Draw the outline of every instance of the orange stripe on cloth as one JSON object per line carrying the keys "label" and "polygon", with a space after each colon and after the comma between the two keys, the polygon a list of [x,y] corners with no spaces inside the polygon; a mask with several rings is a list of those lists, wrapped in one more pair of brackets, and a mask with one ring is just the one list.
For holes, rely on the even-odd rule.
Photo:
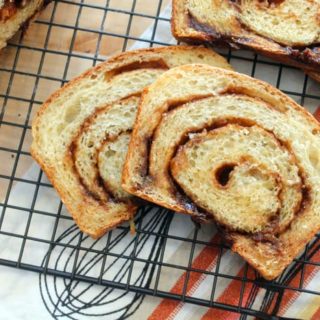
{"label": "orange stripe on cloth", "polygon": [[[280,310],[278,315],[280,316],[284,314],[299,296],[302,293],[298,291],[288,289],[285,292],[282,299],[281,304]],[[310,264],[306,264],[304,268],[304,273],[303,284],[305,288],[308,285],[315,275],[317,270],[317,266],[315,265]],[[301,273],[299,271],[289,283],[288,285],[289,287],[298,288],[300,283]],[[320,251],[317,251],[310,260],[310,262],[315,262],[320,260]],[[274,299],[274,303],[271,306],[269,310],[272,310],[276,299]]]}
{"label": "orange stripe on cloth", "polygon": [[[198,255],[194,260],[192,264],[192,268],[197,269],[204,270],[208,270],[215,262],[217,258],[220,251],[219,247],[215,246],[206,246]],[[175,312],[181,308],[182,304],[180,301],[173,300],[169,299],[163,299],[153,312],[149,317],[148,320],[158,320],[167,319]],[[186,292],[189,295],[196,289],[200,281],[203,274],[199,272],[190,272]],[[187,272],[184,272],[169,292],[176,294],[182,294],[187,274]],[[210,242],[216,243],[222,240],[220,235],[215,235]]]}
{"label": "orange stripe on cloth", "polygon": [[[216,302],[218,302],[235,306],[238,306],[239,302],[239,298],[241,287],[241,281],[232,280],[228,286],[217,300]],[[210,309],[202,318],[202,320],[223,319],[231,320],[238,319],[239,315],[236,313],[222,310],[218,309]],[[294,301],[298,298],[301,293],[297,291],[291,290],[286,290],[281,302],[281,306],[280,310],[279,315],[283,315],[287,311]],[[318,270],[316,265],[306,264],[304,270],[304,287],[308,285],[315,275]],[[253,283],[249,282],[246,285],[243,296],[243,301],[242,306],[246,303],[253,285]],[[301,274],[300,272],[295,275],[288,285],[289,286],[295,288],[299,287]],[[320,251],[317,251],[310,260],[310,262],[320,262]],[[247,276],[249,279],[254,278],[254,272],[252,268],[249,268]],[[237,276],[242,278],[244,271],[244,266],[239,272]],[[276,303],[276,299],[275,298],[269,310],[270,312]],[[313,318],[313,320],[319,320],[320,316]],[[320,312],[320,310],[317,310],[317,316]]]}
{"label": "orange stripe on cloth", "polygon": [[[219,297],[216,302],[222,303],[234,306],[238,306],[239,304],[240,293],[242,285],[242,280],[235,280],[230,281],[229,285],[227,287]],[[239,318],[239,314],[234,312],[227,311],[213,308],[208,310],[206,314],[202,318],[202,320],[211,320],[215,319],[224,320],[234,320]],[[246,282],[243,293],[242,306],[244,306],[249,298],[250,292],[254,284],[251,282]],[[255,279],[255,274],[253,269],[249,267],[246,277],[250,279]],[[239,277],[243,277],[245,273],[245,268],[243,266],[236,276]]]}
{"label": "orange stripe on cloth", "polygon": [[311,320],[319,320],[320,318],[320,307],[319,307],[312,317]]}

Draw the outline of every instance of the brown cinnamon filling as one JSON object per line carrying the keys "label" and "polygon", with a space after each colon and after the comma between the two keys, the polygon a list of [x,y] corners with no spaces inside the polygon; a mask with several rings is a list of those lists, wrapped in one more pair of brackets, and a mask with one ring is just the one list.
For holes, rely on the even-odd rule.
{"label": "brown cinnamon filling", "polygon": [[[275,6],[279,5],[286,0],[258,0],[259,3],[265,3],[269,6]],[[233,3],[238,4],[242,1],[240,0],[228,0]]]}
{"label": "brown cinnamon filling", "polygon": [[228,183],[230,179],[230,176],[233,171],[235,167],[235,164],[228,164],[226,163],[216,170],[215,175],[215,179],[221,187],[225,187]]}
{"label": "brown cinnamon filling", "polygon": [[[113,103],[96,109],[95,113],[87,117],[81,125],[78,131],[69,147],[68,152],[71,157],[72,161],[73,171],[86,194],[102,204],[103,202],[100,196],[94,192],[93,193],[83,180],[75,164],[76,161],[75,156],[77,149],[77,141],[82,133],[90,128],[92,124],[98,116],[99,114],[103,113],[113,105]],[[115,202],[115,203],[120,201],[113,193],[104,181],[101,176],[99,172],[98,165],[98,155],[101,149],[105,143],[115,141],[121,134],[126,133],[131,133],[131,130],[121,132],[117,135],[106,135],[100,147],[97,151],[94,156],[96,158],[95,167],[95,176],[94,181],[98,186],[102,188],[105,193],[108,197],[110,201]],[[133,97],[140,97],[142,92],[135,92],[114,102],[115,103],[119,102],[124,101]],[[128,201],[128,203],[132,204],[132,201]]]}
{"label": "brown cinnamon filling", "polygon": [[16,13],[18,9],[24,8],[30,1],[31,0],[4,0],[4,4],[3,7],[0,8],[0,21],[6,21]]}
{"label": "brown cinnamon filling", "polygon": [[226,38],[227,40],[228,36],[223,35],[214,29],[213,27],[206,24],[202,23],[199,21],[189,12],[188,15],[188,21],[189,27],[194,29],[197,31],[202,32],[211,37],[213,38],[210,40],[218,41],[219,39]]}
{"label": "brown cinnamon filling", "polygon": [[159,69],[168,70],[169,68],[165,61],[161,59],[155,59],[157,60],[145,61],[135,61],[126,65],[121,66],[117,68],[112,69],[111,71],[107,71],[105,74],[105,81],[109,81],[115,76],[122,73],[141,69]]}
{"label": "brown cinnamon filling", "polygon": [[257,1],[261,4],[264,4],[269,7],[274,8],[277,6],[278,6],[286,0],[259,0]]}
{"label": "brown cinnamon filling", "polygon": [[[143,199],[136,198],[128,200],[120,199],[115,195],[109,187],[107,183],[104,181],[99,172],[98,163],[97,159],[95,166],[95,172],[96,172],[94,180],[97,185],[102,188],[108,197],[108,201],[115,203],[124,202],[130,205],[141,205],[145,204]],[[91,191],[83,180],[75,164],[76,158],[75,160],[75,155],[77,146],[73,141],[69,148],[69,154],[71,155],[73,171],[82,187],[85,193],[90,197],[102,204],[106,203],[101,199],[99,195]],[[98,159],[98,155],[104,144],[108,142],[115,141],[121,134],[126,133],[131,133],[131,129],[127,131],[121,132],[117,135],[113,136],[107,136],[104,140],[100,147],[97,151],[95,155]]]}
{"label": "brown cinnamon filling", "polygon": [[[95,168],[97,173],[96,182],[97,182],[99,186],[101,186],[108,195],[115,201],[119,200],[117,196],[115,195],[110,187],[107,182],[103,180],[99,172],[100,172],[98,166],[99,165],[98,156],[102,149],[106,143],[115,141],[123,134],[131,134],[132,130],[128,130],[126,131],[121,132],[117,135],[111,136],[106,137],[100,147],[97,151],[95,155],[96,157],[96,163]],[[121,201],[124,201],[122,198]]]}
{"label": "brown cinnamon filling", "polygon": [[[269,38],[256,35],[260,37],[277,44],[279,47],[279,51],[282,57],[278,58],[278,60],[286,58],[285,62],[290,63],[287,59],[290,59],[292,65],[303,67],[307,69],[316,69],[320,71],[320,48],[318,47],[319,43],[316,43],[312,45],[297,47],[290,47],[282,45]],[[242,48],[252,50],[251,46],[255,44],[255,40],[245,36],[240,37],[229,34],[222,34],[215,30],[213,27],[199,21],[188,11],[188,23],[189,27],[206,35],[206,40],[216,44],[217,45],[227,46],[234,49],[240,49]],[[249,32],[254,33],[252,30],[248,30],[247,27],[242,25],[241,27]],[[256,51],[259,53],[264,54],[263,50]],[[272,52],[268,52],[269,56],[274,54]]]}
{"label": "brown cinnamon filling", "polygon": [[[193,211],[193,219],[197,222],[202,223],[214,220],[213,219],[213,215],[208,212],[194,204],[194,202],[188,197],[184,191],[180,186],[175,180],[171,173],[170,167],[170,163],[165,164],[167,168],[167,172],[174,196],[179,204],[184,207],[188,212]],[[232,123],[235,124],[239,124],[247,127],[255,125],[255,124],[252,120],[239,118],[230,117],[213,121],[204,127],[198,128],[192,128],[182,136],[180,140],[176,146],[173,155],[173,159],[180,148],[190,140],[189,133],[195,134],[199,134],[203,132],[207,132],[227,125]],[[149,173],[150,152],[154,134],[148,140],[146,162],[141,173],[145,178],[146,185],[147,184],[154,179]],[[186,103],[184,102],[179,105],[175,103],[176,108],[181,106]],[[193,101],[202,100],[203,98],[194,99],[194,97]],[[173,109],[170,104],[169,110]]]}
{"label": "brown cinnamon filling", "polygon": [[[76,145],[73,141],[69,147],[69,154],[72,160],[72,169],[80,183],[83,188],[84,192],[90,197],[100,202],[101,202],[101,200],[99,196],[88,188],[87,187],[78,171],[76,167],[75,162]],[[99,179],[98,175],[96,175],[96,179],[98,179],[99,185],[103,186],[101,176]]]}
{"label": "brown cinnamon filling", "polygon": [[[310,188],[306,185],[304,172],[298,165],[289,145],[275,137],[275,138],[283,148],[287,149],[291,155],[293,155],[295,163],[298,166],[299,170],[298,174],[302,183],[301,191],[302,197],[301,201],[294,210],[296,216],[306,210],[310,203]],[[252,238],[256,241],[274,243],[277,239],[279,235],[279,218],[277,214],[270,221],[268,226],[263,231],[251,234]],[[238,124],[242,126],[249,127],[254,125],[259,126],[251,120],[238,118],[229,118],[221,121],[217,121],[197,131],[193,131],[192,134],[200,134],[203,132],[208,132],[225,126],[229,124]],[[194,204],[192,200],[188,197],[175,180],[170,171],[170,180],[175,189],[177,190],[175,196],[180,192],[183,196],[178,196],[179,202],[186,207],[186,205],[192,203],[195,209],[193,213],[197,216],[199,214],[203,216],[204,210]],[[234,168],[235,164],[229,164],[218,170],[216,179],[224,186],[228,183],[229,178]],[[173,158],[174,158],[180,148],[182,148],[190,139],[188,133],[185,136],[176,148]],[[218,221],[216,221],[220,226],[224,228],[226,233],[236,232]],[[212,215],[206,211],[205,215],[213,220]],[[282,232],[289,229],[291,224],[289,224]],[[247,233],[236,231],[238,233],[245,234]],[[263,128],[263,129],[274,135],[273,133]],[[281,201],[281,194],[278,195]]]}

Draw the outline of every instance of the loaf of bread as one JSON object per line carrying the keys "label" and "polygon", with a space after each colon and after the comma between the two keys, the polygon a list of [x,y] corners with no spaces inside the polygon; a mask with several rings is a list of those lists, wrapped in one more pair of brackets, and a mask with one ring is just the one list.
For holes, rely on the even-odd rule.
{"label": "loaf of bread", "polygon": [[6,46],[8,40],[13,37],[16,32],[21,28],[27,24],[31,18],[45,6],[51,0],[0,0],[0,49]]}
{"label": "loaf of bread", "polygon": [[172,32],[178,40],[190,42],[205,42],[226,44],[233,48],[248,48],[282,62],[287,63],[314,72],[320,72],[320,49],[318,45],[320,38],[320,22],[319,17],[320,1],[278,0],[237,0],[233,1],[225,0],[173,0]]}
{"label": "loaf of bread", "polygon": [[98,66],[91,69],[66,85],[50,97],[40,108],[34,120],[32,128],[33,141],[31,148],[31,154],[39,163],[58,192],[67,208],[82,231],[96,238],[102,235],[109,229],[117,225],[123,221],[131,219],[137,207],[133,198],[121,189],[121,173],[137,108],[142,90],[169,68],[193,62],[203,63],[224,68],[231,68],[225,59],[208,49],[199,47],[175,46],[163,48],[140,50],[121,54]]}
{"label": "loaf of bread", "polygon": [[166,72],[144,91],[138,111],[123,172],[123,187],[127,192],[178,212],[190,214],[199,219],[214,219],[232,243],[232,249],[243,257],[267,279],[275,279],[320,229],[320,125],[306,110],[278,90],[263,82],[235,72],[198,64],[177,67]]}

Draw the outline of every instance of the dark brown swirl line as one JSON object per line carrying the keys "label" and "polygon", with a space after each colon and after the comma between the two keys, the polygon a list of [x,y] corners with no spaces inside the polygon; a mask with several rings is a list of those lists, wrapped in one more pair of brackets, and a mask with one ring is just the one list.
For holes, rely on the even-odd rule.
{"label": "dark brown swirl line", "polygon": [[[106,141],[113,141],[123,133],[131,130],[140,98],[141,91],[133,92],[118,100],[99,108],[95,109],[94,113],[88,116],[84,121],[77,132],[69,148],[74,167],[74,171],[85,192],[99,202],[125,200],[128,196],[122,189],[119,182],[116,189],[112,191],[105,179],[101,175],[99,169],[99,162],[102,166],[102,159],[99,160],[100,149],[106,145]],[[169,67],[163,59],[155,58],[147,61],[134,61],[108,71],[104,75],[105,81],[109,82],[119,75],[132,71],[148,69],[153,69],[161,71],[166,71]],[[123,154],[118,152],[117,157],[123,157]],[[118,56],[114,62],[122,57]],[[119,172],[114,172],[118,176]]]}
{"label": "dark brown swirl line", "polygon": [[[305,44],[290,46],[276,41],[265,35],[259,34],[239,19],[235,15],[229,25],[233,24],[237,25],[232,31],[226,32],[219,30],[213,25],[211,25],[207,22],[202,21],[188,10],[184,17],[186,26],[199,33],[195,36],[188,35],[183,39],[187,41],[195,37],[194,41],[204,41],[217,43],[235,49],[246,48],[268,56],[272,56],[277,60],[288,63],[294,66],[308,70],[314,71],[314,75],[319,69],[319,46],[318,42],[309,45]],[[277,0],[275,1],[268,1],[271,7],[273,7],[277,4],[283,2],[283,0]],[[237,5],[231,3],[236,10],[240,10]]]}
{"label": "dark brown swirl line", "polygon": [[[99,169],[102,165],[109,167],[112,165],[112,161],[108,161],[107,154],[105,158],[105,164],[99,157],[101,151],[107,144],[115,141],[125,133],[129,133],[132,127],[139,99],[139,94],[134,94],[112,104],[109,104],[97,110],[84,121],[72,142],[69,149],[72,159],[75,173],[84,189],[86,193],[99,202],[113,201],[117,201],[117,192],[110,192],[110,190],[105,182],[106,178],[103,178]],[[122,156],[118,152],[117,157]],[[114,175],[118,173],[113,171]]]}
{"label": "dark brown swirl line", "polygon": [[[274,212],[268,218],[265,222],[264,230],[266,234],[277,234],[288,228],[296,213],[301,211],[306,207],[308,196],[308,189],[305,182],[303,170],[299,165],[295,156],[289,144],[277,138],[270,128],[266,128],[256,119],[245,118],[237,116],[237,112],[230,113],[225,115],[219,109],[219,112],[215,110],[216,106],[214,102],[220,99],[232,100],[239,99],[246,103],[253,103],[253,98],[249,96],[242,94],[243,90],[240,88],[233,90],[231,95],[228,90],[219,97],[213,97],[212,95],[193,97],[190,102],[183,101],[179,103],[176,101],[167,106],[167,111],[163,114],[160,122],[153,131],[153,135],[149,139],[152,143],[147,145],[146,169],[140,168],[145,177],[145,188],[148,188],[148,184],[155,185],[160,189],[173,196],[177,202],[178,211],[181,206],[188,212],[195,215],[203,215],[204,211],[208,216],[208,208],[205,207],[189,194],[187,195],[184,189],[172,175],[172,169],[170,164],[178,152],[191,140],[201,139],[215,130],[221,128],[231,125],[237,125],[242,128],[246,128],[254,127],[266,132],[266,137],[275,140],[275,147],[286,152],[288,161],[296,168],[294,179],[297,179],[289,188],[295,191],[295,200],[292,206],[292,212],[290,218],[286,218],[284,222],[280,222],[278,217],[280,208],[283,204],[285,200],[285,195],[291,194],[287,186],[285,192],[282,189],[282,179],[278,174],[269,172],[269,175],[273,175],[280,185],[279,189],[276,193],[276,197],[279,204]],[[260,101],[266,111],[273,112],[273,111],[285,113],[287,109],[277,106],[276,110],[271,104]],[[214,212],[211,212],[222,226],[228,227],[230,230],[237,229],[229,225],[222,219],[217,218]],[[239,163],[235,163],[229,174],[233,172],[235,167],[244,162],[249,163],[249,156],[246,157],[242,156]],[[206,110],[207,116],[201,121],[195,121],[199,116],[201,110]],[[222,162],[216,169],[214,176],[219,169],[225,169],[229,164]],[[188,124],[184,126],[181,122],[180,119]],[[238,229],[238,231],[245,232],[247,231]],[[260,230],[253,233],[264,232]],[[259,168],[264,167],[260,163]],[[236,94],[237,90],[241,94]],[[191,113],[192,107],[194,114]],[[203,107],[208,104],[207,108]]]}
{"label": "dark brown swirl line", "polygon": [[[274,237],[283,232],[289,227],[295,216],[305,210],[309,202],[309,190],[305,186],[305,180],[299,165],[296,161],[295,157],[290,157],[292,162],[291,165],[298,167],[297,175],[298,179],[296,183],[290,186],[296,189],[296,193],[297,197],[292,207],[292,217],[284,222],[280,220],[281,208],[285,204],[286,198],[286,192],[284,190],[284,180],[278,173],[270,171],[264,164],[251,165],[256,161],[249,155],[241,155],[237,161],[233,160],[224,160],[211,169],[210,178],[214,187],[221,190],[223,193],[227,192],[234,181],[234,175],[240,167],[248,166],[248,173],[257,179],[262,174],[272,178],[278,187],[275,193],[275,196],[279,204],[275,211],[268,217],[262,230],[249,232],[249,231],[239,229],[239,225],[234,226],[227,223],[223,218],[218,216],[212,211],[209,216],[213,214],[217,223],[222,227],[228,229],[228,231],[236,231],[244,234],[248,234],[252,233],[256,240],[263,241],[275,241]],[[174,189],[175,195],[188,210],[193,210],[193,213],[197,215],[205,212],[207,216],[209,211],[206,206],[202,205],[192,193],[186,192],[184,187],[180,184],[176,177],[176,172],[180,170],[187,170],[183,162],[182,168],[179,168],[179,161],[181,161],[181,154],[191,145],[198,147],[205,138],[216,135],[219,131],[226,130],[233,127],[239,130],[246,130],[258,129],[265,130],[262,128],[253,124],[248,127],[241,125],[247,121],[241,121],[241,119],[233,119],[227,124],[222,125],[218,122],[216,126],[205,127],[202,132],[191,132],[188,134],[193,135],[192,139],[187,139],[179,145],[170,163],[169,172],[170,179]],[[278,143],[279,149],[286,150]],[[256,219],[253,224],[259,224]],[[237,215],[240,209],[237,207]],[[254,218],[251,215],[250,219]]]}
{"label": "dark brown swirl line", "polygon": [[113,69],[110,71],[106,72],[104,77],[106,81],[109,81],[114,77],[125,72],[127,72],[144,69],[157,69],[168,70],[169,68],[166,62],[162,59],[156,58],[157,59],[153,59],[146,61],[134,61],[130,63],[123,65],[120,67]]}
{"label": "dark brown swirl line", "polygon": [[129,143],[132,130],[129,129],[118,134],[114,136],[110,136],[103,141],[100,147],[95,154],[96,158],[96,168],[99,175],[97,178],[100,184],[109,195],[113,201],[118,201],[120,200],[126,202],[131,201],[133,197],[124,191],[121,186],[121,179],[122,167],[125,161],[127,150]]}

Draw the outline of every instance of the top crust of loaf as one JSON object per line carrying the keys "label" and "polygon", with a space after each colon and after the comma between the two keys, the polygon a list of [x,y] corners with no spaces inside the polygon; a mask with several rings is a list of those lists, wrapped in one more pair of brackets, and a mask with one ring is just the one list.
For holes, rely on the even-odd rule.
{"label": "top crust of loaf", "polygon": [[173,0],[172,32],[178,40],[190,42],[215,42],[228,45],[235,48],[241,47],[254,50],[276,60],[308,70],[320,71],[320,50],[317,46],[320,39],[320,22],[318,15],[320,8],[320,2],[315,0],[309,1],[288,0],[278,1],[262,1],[258,0],[232,1],[223,0],[219,1],[203,0]]}
{"label": "top crust of loaf", "polygon": [[[307,111],[277,89],[263,82],[238,73],[202,65],[185,65],[168,71],[144,91],[138,112],[123,172],[123,188],[128,192],[176,211],[193,215],[208,214],[224,227],[233,242],[232,249],[241,255],[267,279],[275,279],[320,229],[320,125]],[[223,200],[231,190],[235,196],[227,206],[231,206],[233,202],[249,209],[241,212],[243,219],[237,222],[237,207],[224,213]],[[217,185],[217,175],[221,167],[228,170],[230,174],[229,183]],[[270,204],[262,201],[256,205],[265,192],[251,190],[251,185],[260,187],[266,191]],[[261,217],[256,226],[250,223],[246,216],[251,214],[251,208],[254,216]],[[211,202],[214,192],[206,186],[217,188],[219,196]],[[269,213],[270,220],[266,219],[258,212],[261,208]],[[251,183],[241,183],[240,177]],[[217,140],[216,135],[226,140]],[[224,216],[218,215],[222,211]]]}
{"label": "top crust of loaf", "polygon": [[[31,154],[39,163],[58,192],[67,208],[79,226],[81,230],[96,238],[104,234],[107,230],[132,217],[137,208],[127,201],[127,195],[123,193],[119,194],[115,188],[118,182],[116,175],[110,183],[97,183],[106,179],[97,180],[95,175],[98,168],[104,168],[108,154],[108,146],[120,152],[126,152],[125,140],[114,140],[117,136],[128,132],[133,121],[139,96],[144,88],[149,85],[160,75],[169,68],[192,62],[200,62],[231,69],[225,59],[208,49],[199,47],[179,46],[147,49],[123,53],[89,70],[67,84],[51,96],[40,108],[33,122],[32,128],[33,140],[31,148]],[[91,144],[104,153],[93,163],[90,158],[96,157],[96,152],[90,149]],[[86,181],[81,180],[81,171],[89,173]],[[110,170],[117,170],[121,165],[115,164]],[[110,193],[115,199],[110,200]],[[94,172],[87,168],[93,168]],[[105,192],[106,188],[111,192]],[[107,145],[102,144],[107,141]]]}

